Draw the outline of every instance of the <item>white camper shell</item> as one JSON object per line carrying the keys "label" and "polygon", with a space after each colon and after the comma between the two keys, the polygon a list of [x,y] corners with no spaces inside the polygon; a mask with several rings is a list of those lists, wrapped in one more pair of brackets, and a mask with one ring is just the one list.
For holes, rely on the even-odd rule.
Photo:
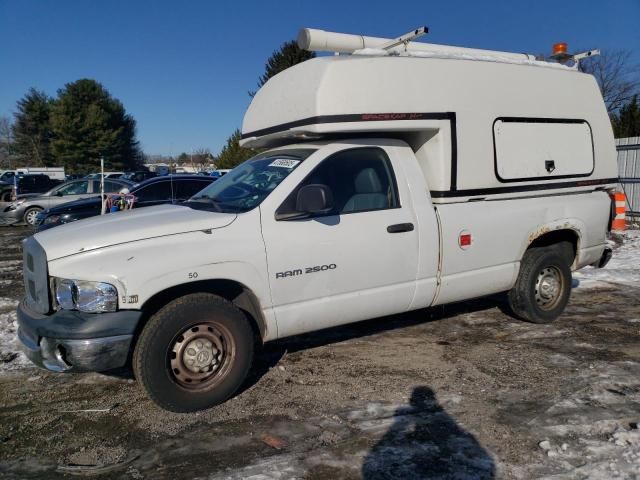
{"label": "white camper shell", "polygon": [[541,190],[555,191],[588,190],[595,186],[614,186],[616,181],[615,148],[611,127],[595,78],[559,64],[536,62],[521,63],[467,59],[408,56],[351,55],[315,58],[297,65],[275,76],[256,94],[245,116],[242,131],[242,145],[252,147],[266,147],[311,139],[380,136],[402,139],[410,145],[416,156],[435,203],[462,201],[477,197],[526,195]]}
{"label": "white camper shell", "polygon": [[589,265],[604,266],[612,255],[606,237],[613,216],[610,190],[616,186],[616,154],[609,119],[594,79],[556,63],[539,62],[526,55],[408,44],[404,41],[309,32],[308,44],[341,50],[366,49],[357,55],[315,58],[274,76],[257,92],[245,116],[242,144],[265,149],[183,203],[121,212],[74,222],[37,233],[24,241],[25,298],[18,308],[19,337],[30,360],[54,371],[100,371],[121,367],[131,360],[135,375],[155,402],[171,411],[195,411],[225,401],[242,385],[253,360],[253,344],[354,322],[494,294],[514,317],[537,323],[548,323],[561,315],[572,293],[571,271]]}

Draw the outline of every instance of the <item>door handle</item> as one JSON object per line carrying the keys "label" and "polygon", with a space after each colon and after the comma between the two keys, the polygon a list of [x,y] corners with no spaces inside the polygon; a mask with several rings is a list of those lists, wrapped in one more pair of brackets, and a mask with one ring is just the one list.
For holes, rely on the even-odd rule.
{"label": "door handle", "polygon": [[390,233],[394,233],[409,232],[414,230],[414,226],[413,223],[399,223],[401,224],[396,224],[388,226],[387,228],[387,232]]}

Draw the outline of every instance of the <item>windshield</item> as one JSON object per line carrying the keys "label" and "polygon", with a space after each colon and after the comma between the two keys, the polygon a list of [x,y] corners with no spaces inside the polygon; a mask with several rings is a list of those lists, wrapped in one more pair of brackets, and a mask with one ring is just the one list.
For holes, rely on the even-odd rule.
{"label": "windshield", "polygon": [[291,149],[289,150],[279,150],[262,153],[243,163],[195,195],[184,204],[192,208],[205,209],[221,212],[238,213],[249,211],[257,206],[305,159],[313,153],[316,149]]}

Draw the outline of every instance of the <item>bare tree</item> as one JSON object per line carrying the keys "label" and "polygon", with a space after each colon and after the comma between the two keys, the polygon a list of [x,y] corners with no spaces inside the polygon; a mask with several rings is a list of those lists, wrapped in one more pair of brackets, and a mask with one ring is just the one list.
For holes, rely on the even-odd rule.
{"label": "bare tree", "polygon": [[199,148],[194,150],[190,156],[189,163],[194,167],[199,169],[203,169],[207,167],[207,165],[213,161],[213,156],[208,148]]}
{"label": "bare tree", "polygon": [[0,168],[12,168],[13,153],[12,150],[13,144],[12,123],[9,117],[3,116],[0,119]]}
{"label": "bare tree", "polygon": [[590,57],[581,61],[579,67],[582,72],[592,74],[596,79],[601,90],[608,112],[612,116],[616,115],[623,106],[630,102],[634,95],[640,91],[640,66],[631,64],[631,52],[627,50],[603,50],[601,55]]}

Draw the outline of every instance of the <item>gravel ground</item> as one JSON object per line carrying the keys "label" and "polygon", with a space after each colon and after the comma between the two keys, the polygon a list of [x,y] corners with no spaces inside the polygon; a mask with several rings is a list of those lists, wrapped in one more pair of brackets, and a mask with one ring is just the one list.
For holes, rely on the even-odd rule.
{"label": "gravel ground", "polygon": [[4,478],[67,478],[71,475],[98,475],[102,478],[319,479],[437,478],[572,479],[640,478],[640,321],[639,288],[634,284],[617,284],[614,277],[601,277],[591,283],[579,275],[566,313],[552,325],[534,325],[515,321],[501,312],[492,298],[373,320],[270,344],[260,353],[250,378],[239,394],[221,406],[195,414],[174,414],[160,410],[148,400],[126,370],[117,374],[53,374],[30,366],[15,349],[15,305],[21,294],[19,241],[29,230],[5,227],[0,233],[0,474]]}

